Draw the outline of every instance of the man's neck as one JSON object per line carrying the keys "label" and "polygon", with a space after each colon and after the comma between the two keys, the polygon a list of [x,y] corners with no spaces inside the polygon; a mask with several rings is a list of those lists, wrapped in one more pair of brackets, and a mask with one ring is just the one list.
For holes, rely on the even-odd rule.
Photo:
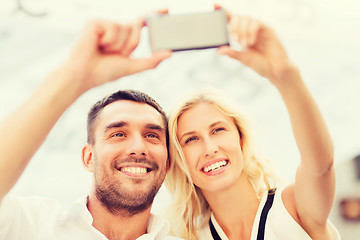
{"label": "man's neck", "polygon": [[90,194],[89,197],[87,207],[93,218],[92,226],[98,230],[106,236],[110,240],[121,240],[136,239],[147,232],[147,228],[148,222],[150,215],[150,211],[151,207],[143,212],[133,215],[123,214],[120,212],[116,215],[112,213],[98,200],[94,194]]}

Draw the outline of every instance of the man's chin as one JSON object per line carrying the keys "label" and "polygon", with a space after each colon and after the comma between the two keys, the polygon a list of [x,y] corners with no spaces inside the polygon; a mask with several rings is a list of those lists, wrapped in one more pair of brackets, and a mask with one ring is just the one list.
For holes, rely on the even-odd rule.
{"label": "man's chin", "polygon": [[115,215],[123,215],[130,216],[135,215],[144,211],[150,208],[153,202],[155,196],[158,190],[155,186],[151,186],[147,185],[143,187],[139,188],[139,186],[130,189],[126,183],[126,187],[122,186],[119,187],[111,186],[107,189],[96,188],[96,197],[108,211]]}

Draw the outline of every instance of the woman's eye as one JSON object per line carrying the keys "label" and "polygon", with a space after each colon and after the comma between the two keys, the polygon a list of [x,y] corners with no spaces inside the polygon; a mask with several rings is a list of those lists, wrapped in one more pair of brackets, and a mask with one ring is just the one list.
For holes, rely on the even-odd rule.
{"label": "woman's eye", "polygon": [[222,127],[214,129],[213,133],[215,133],[225,130],[225,128]]}
{"label": "woman's eye", "polygon": [[185,144],[189,143],[189,142],[197,140],[197,138],[195,137],[191,137],[187,139],[186,138]]}

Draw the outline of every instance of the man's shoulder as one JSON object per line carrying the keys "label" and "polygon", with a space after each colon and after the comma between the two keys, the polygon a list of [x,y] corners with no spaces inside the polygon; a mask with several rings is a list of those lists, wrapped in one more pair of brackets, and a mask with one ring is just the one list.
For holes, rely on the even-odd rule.
{"label": "man's shoulder", "polygon": [[85,212],[81,209],[83,211],[77,210],[80,208],[86,208],[86,197],[83,197],[73,203],[72,207],[69,209],[67,206],[66,210],[63,205],[57,200],[52,198],[37,196],[20,196],[8,194],[4,197],[0,203],[0,215],[3,216],[10,215],[25,216],[36,219],[43,218],[45,219],[51,217],[58,220],[63,218],[70,214],[74,214],[74,215]]}
{"label": "man's shoulder", "polygon": [[[55,225],[56,220],[59,218],[59,204],[56,200],[52,199],[34,196],[19,196],[7,195],[2,199],[0,207],[0,224],[1,228],[0,233],[0,239],[27,239],[34,238],[37,233],[41,232],[45,225],[50,228]],[[15,229],[21,229],[20,232]]]}
{"label": "man's shoulder", "polygon": [[58,201],[54,199],[44,197],[36,196],[22,196],[6,195],[2,200],[0,204],[0,209],[4,208],[3,207],[3,206],[7,208],[13,206],[21,209],[24,208],[39,208],[45,210],[48,208],[55,209],[53,208],[58,208],[60,205]]}
{"label": "man's shoulder", "polygon": [[181,240],[183,239],[178,237],[172,236],[170,234],[170,226],[169,222],[165,219],[154,214],[151,214],[150,217],[148,225],[148,233],[153,234],[151,235],[155,235],[158,237],[155,239],[172,240]]}

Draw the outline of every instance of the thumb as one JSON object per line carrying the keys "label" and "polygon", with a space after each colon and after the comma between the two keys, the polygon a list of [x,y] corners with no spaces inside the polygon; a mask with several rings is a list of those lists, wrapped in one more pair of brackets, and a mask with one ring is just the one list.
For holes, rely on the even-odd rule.
{"label": "thumb", "polygon": [[131,72],[134,73],[146,70],[155,68],[156,66],[164,60],[170,57],[172,53],[171,51],[161,51],[154,53],[151,58],[136,59],[134,60],[135,64],[133,64],[133,67]]}
{"label": "thumb", "polygon": [[226,46],[218,49],[218,53],[222,55],[226,55],[230,57],[238,60],[244,64],[246,66],[252,69],[259,74],[264,77],[268,77],[271,73],[271,69],[269,64],[265,58],[260,54],[253,50],[249,49],[246,51],[237,51],[231,48],[231,47]]}
{"label": "thumb", "polygon": [[248,65],[249,59],[248,52],[242,52],[235,50],[232,48],[228,46],[225,46],[218,48],[217,52],[221,55],[226,55],[234,59],[238,60],[243,63],[243,64]]}

